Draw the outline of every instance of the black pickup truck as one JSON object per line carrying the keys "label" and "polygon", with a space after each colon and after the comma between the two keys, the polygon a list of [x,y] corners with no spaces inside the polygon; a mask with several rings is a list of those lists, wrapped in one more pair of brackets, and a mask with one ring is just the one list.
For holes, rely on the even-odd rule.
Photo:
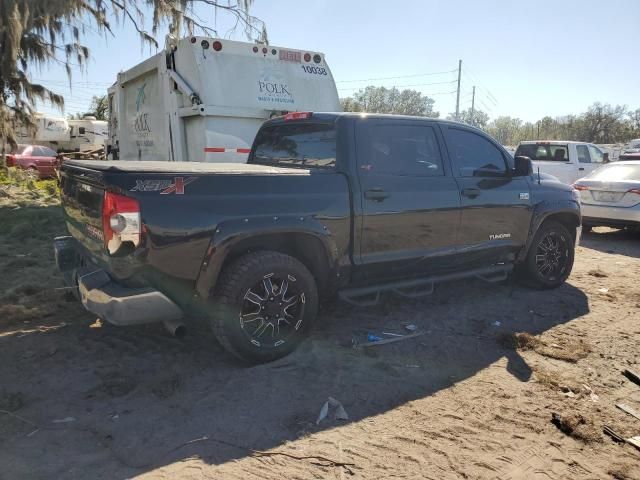
{"label": "black pickup truck", "polygon": [[354,304],[371,305],[386,291],[410,297],[431,293],[434,283],[468,277],[499,281],[514,270],[533,287],[552,288],[561,285],[571,273],[581,222],[579,198],[571,186],[533,175],[529,158],[512,158],[497,142],[479,130],[456,122],[389,115],[297,112],[267,121],[257,134],[247,164],[218,164],[123,161],[67,161],[60,170],[62,202],[70,235],[54,240],[57,264],[69,284],[76,285],[84,306],[102,319],[120,325],[162,321],[175,330],[183,331],[182,317],[208,317],[218,339],[231,352],[250,362],[268,361],[288,354],[299,344],[313,324],[320,300],[336,295]]}

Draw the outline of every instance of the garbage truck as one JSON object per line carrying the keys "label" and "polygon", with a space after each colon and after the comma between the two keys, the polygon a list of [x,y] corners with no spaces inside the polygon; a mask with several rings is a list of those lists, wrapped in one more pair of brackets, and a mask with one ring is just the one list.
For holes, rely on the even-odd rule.
{"label": "garbage truck", "polygon": [[340,103],[334,79],[323,54],[319,52],[200,36],[193,36],[180,39],[167,35],[164,50],[130,69],[119,73],[116,82],[108,89],[109,132],[106,144],[109,159],[245,163],[255,136],[260,126],[265,120],[294,111],[341,111]]}

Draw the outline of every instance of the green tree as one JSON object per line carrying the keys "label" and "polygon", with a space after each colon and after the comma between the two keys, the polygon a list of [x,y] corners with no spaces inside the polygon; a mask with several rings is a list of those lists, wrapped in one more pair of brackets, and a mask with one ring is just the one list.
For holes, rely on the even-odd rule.
{"label": "green tree", "polygon": [[106,95],[102,96],[93,96],[88,114],[94,116],[98,120],[108,121],[108,99]]}
{"label": "green tree", "polygon": [[[31,81],[31,70],[57,64],[64,66],[70,79],[73,64],[84,68],[91,52],[81,43],[86,31],[104,35],[111,34],[110,20],[123,22],[133,26],[143,42],[158,47],[158,42],[154,37],[161,25],[170,24],[170,31],[178,35],[199,30],[216,35],[216,31],[202,24],[192,9],[195,3],[208,5],[215,11],[221,10],[235,16],[237,25],[243,28],[248,37],[259,37],[266,41],[266,30],[262,22],[248,13],[252,0],[135,0],[0,0],[0,140],[4,154],[5,143],[16,144],[15,130],[20,125],[32,130],[36,101],[44,102],[59,108],[63,107],[64,99],[42,85]],[[145,29],[145,11],[152,13],[151,32]]]}
{"label": "green tree", "polygon": [[[489,117],[488,114],[481,110],[475,109],[472,116],[471,109],[466,109],[459,112],[459,116],[457,120],[464,123],[483,129],[485,128],[489,121]],[[456,120],[455,113],[450,113],[447,117],[448,120]]]}
{"label": "green tree", "polygon": [[368,86],[349,97],[341,99],[342,111],[355,112],[384,113],[422,116],[438,118],[439,113],[432,110],[436,101],[418,91],[409,89],[401,90],[395,87],[392,88]]}

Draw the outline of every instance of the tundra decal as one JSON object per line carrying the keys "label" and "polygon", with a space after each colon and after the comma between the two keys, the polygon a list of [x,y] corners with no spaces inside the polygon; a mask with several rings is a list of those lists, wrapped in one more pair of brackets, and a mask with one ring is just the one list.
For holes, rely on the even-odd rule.
{"label": "tundra decal", "polygon": [[506,239],[511,237],[511,234],[509,233],[501,233],[497,234],[493,234],[489,235],[490,240]]}
{"label": "tundra decal", "polygon": [[150,192],[155,192],[160,191],[161,195],[171,194],[182,195],[185,193],[185,186],[191,183],[197,179],[197,177],[190,177],[186,178],[182,177],[175,177],[173,181],[168,179],[152,180],[136,180],[136,185],[129,191]]}

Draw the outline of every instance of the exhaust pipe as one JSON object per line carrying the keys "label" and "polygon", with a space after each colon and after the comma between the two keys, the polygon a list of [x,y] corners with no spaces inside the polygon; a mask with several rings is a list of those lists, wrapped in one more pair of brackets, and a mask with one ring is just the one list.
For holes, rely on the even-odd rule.
{"label": "exhaust pipe", "polygon": [[163,322],[165,328],[170,335],[174,337],[179,339],[184,338],[187,332],[187,328],[185,324],[178,320],[168,320]]}

